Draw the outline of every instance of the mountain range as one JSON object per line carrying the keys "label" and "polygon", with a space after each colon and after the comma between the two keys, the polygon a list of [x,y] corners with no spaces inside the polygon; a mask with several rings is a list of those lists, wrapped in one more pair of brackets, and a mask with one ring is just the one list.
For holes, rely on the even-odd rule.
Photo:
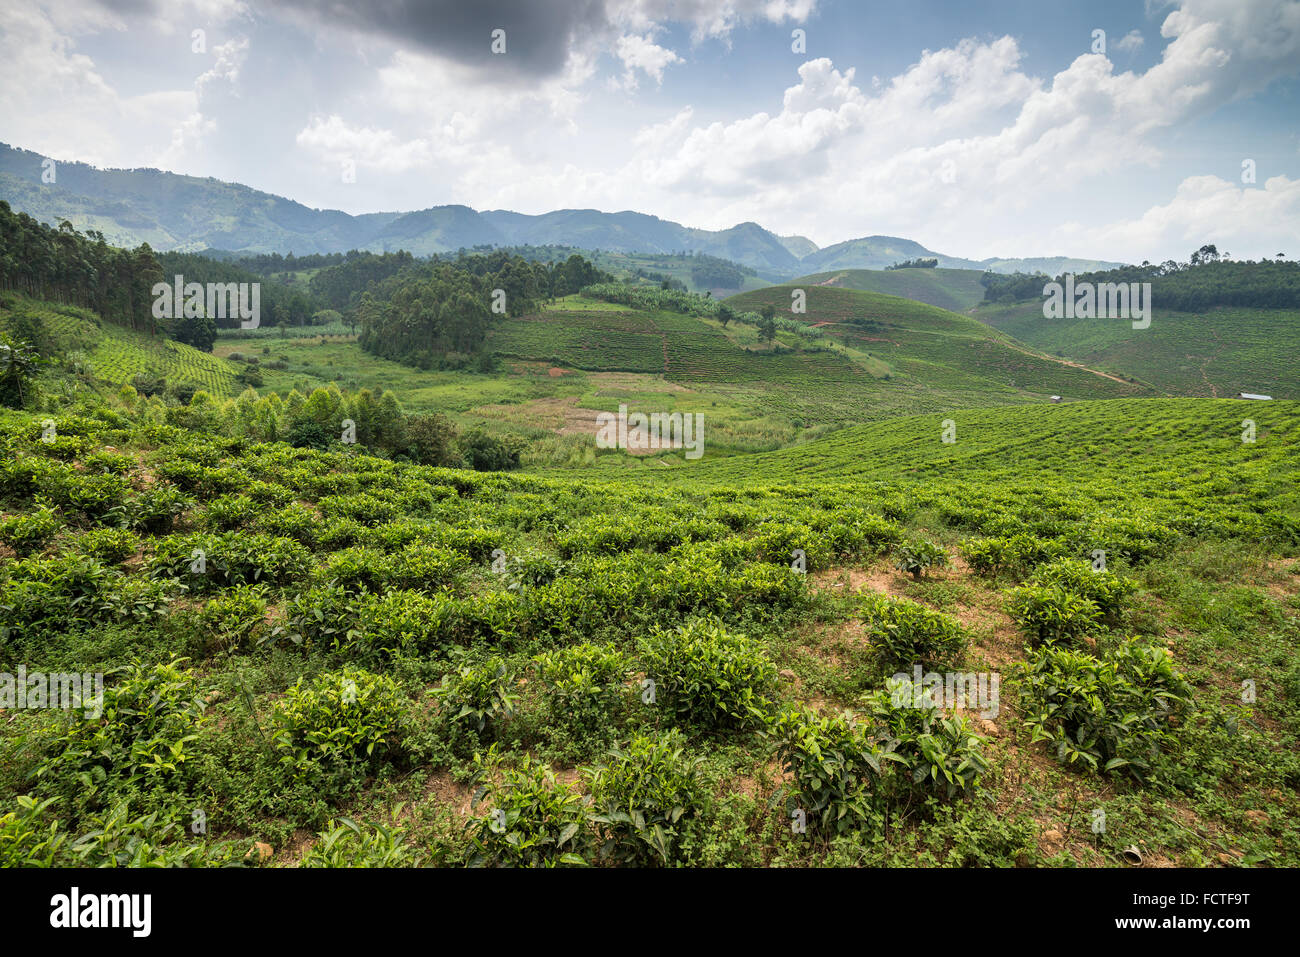
{"label": "mountain range", "polygon": [[937,258],[941,267],[1058,273],[1112,267],[1120,263],[1064,257],[971,260],[937,253],[911,240],[875,234],[821,248],[803,236],[779,236],[752,221],[716,231],[694,228],[635,211],[605,212],[592,209],[565,209],[534,215],[502,210],[478,211],[463,205],[442,205],[411,212],[381,212],[358,215],[310,208],[297,202],[239,184],[151,169],[103,169],[72,161],[51,165],[43,155],[0,143],[0,195],[10,206],[52,225],[65,218],[80,230],[99,229],[111,244],[130,247],[147,241],[155,250],[200,251],[206,249],[304,254],[365,250],[377,252],[403,250],[421,256],[477,246],[554,245],[632,253],[698,252],[738,262],[773,280],[838,269],[880,269],[905,259]]}

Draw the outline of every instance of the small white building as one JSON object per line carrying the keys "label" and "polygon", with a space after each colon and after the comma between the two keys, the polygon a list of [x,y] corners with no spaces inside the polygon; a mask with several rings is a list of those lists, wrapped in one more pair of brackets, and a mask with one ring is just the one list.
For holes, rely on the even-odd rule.
{"label": "small white building", "polygon": [[1271,396],[1266,395],[1241,392],[1236,396],[1240,399],[1251,400],[1272,400]]}
{"label": "small white building", "polygon": [[1062,396],[1058,395],[1052,395],[1049,400],[1053,403],[1060,403],[1062,400]]}

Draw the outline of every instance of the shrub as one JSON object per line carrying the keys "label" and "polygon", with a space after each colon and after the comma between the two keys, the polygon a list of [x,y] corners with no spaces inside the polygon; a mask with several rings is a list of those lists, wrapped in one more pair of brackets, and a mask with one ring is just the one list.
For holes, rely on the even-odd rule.
{"label": "shrub", "polygon": [[82,534],[77,541],[77,547],[80,552],[107,565],[117,565],[134,555],[140,547],[140,539],[128,529],[108,528],[97,528]]}
{"label": "shrub", "polygon": [[1077,594],[1059,585],[1026,585],[1008,590],[1008,613],[1019,625],[1032,644],[1060,641],[1073,642],[1096,629],[1101,619],[1100,609],[1092,599]]}
{"label": "shrub", "polygon": [[730,632],[716,621],[698,619],[669,631],[657,627],[638,646],[648,676],[653,680],[655,701],[669,713],[677,723],[706,730],[739,729],[763,724],[770,716],[777,678],[777,668],[756,643],[742,635]]}
{"label": "shrub", "polygon": [[306,868],[346,868],[407,867],[416,866],[415,853],[402,841],[402,832],[377,823],[359,824],[347,817],[328,821],[325,830],[317,835],[317,839],[303,858],[299,866]]}
{"label": "shrub", "polygon": [[321,674],[308,685],[302,677],[287,690],[285,697],[274,705],[272,739],[284,753],[283,761],[302,770],[316,761],[377,760],[398,750],[403,731],[405,708],[398,686],[391,678],[348,667],[341,671]]}
{"label": "shrub", "polygon": [[590,772],[590,788],[596,812],[592,820],[599,826],[603,839],[599,852],[602,858],[633,864],[668,863],[674,859],[677,840],[683,828],[695,815],[706,793],[699,774],[699,766],[703,759],[686,757],[680,733],[675,731],[662,736],[637,735],[622,749],[612,749],[605,764]]}
{"label": "shrub", "polygon": [[16,515],[0,520],[0,542],[8,546],[19,556],[26,556],[41,551],[54,537],[62,525],[55,511],[48,507],[40,506],[33,513]]}
{"label": "shrub", "polygon": [[581,795],[568,786],[557,782],[550,769],[525,757],[520,769],[504,769],[499,783],[484,785],[476,796],[474,804],[489,796],[494,806],[490,815],[468,821],[473,849],[469,866],[546,867],[585,865],[590,841],[589,813]]}
{"label": "shrub", "polygon": [[897,793],[908,796],[942,792],[946,798],[973,790],[987,767],[981,751],[987,739],[973,732],[969,720],[963,716],[943,716],[931,702],[923,700],[922,707],[913,707],[912,683],[890,680],[884,688],[865,696],[865,710],[894,744],[893,751],[897,761],[891,781]]}
{"label": "shrub", "polygon": [[875,796],[887,763],[892,760],[890,747],[875,738],[866,726],[855,721],[847,713],[822,717],[812,710],[791,708],[783,711],[774,721],[770,734],[776,745],[776,754],[790,782],[791,790],[785,806],[789,815],[824,834],[842,834],[860,827],[872,820]]}
{"label": "shrub", "polygon": [[914,539],[896,547],[894,567],[910,574],[919,581],[929,569],[946,567],[950,561],[946,552],[936,544],[924,539]]}
{"label": "shrub", "polygon": [[182,666],[186,659],[173,659],[166,663],[149,666],[139,663],[132,665],[121,681],[104,690],[101,712],[94,718],[77,719],[53,742],[52,755],[37,768],[35,777],[45,785],[66,789],[75,787],[76,802],[98,807],[102,792],[130,789],[177,791],[188,774],[189,743],[197,739],[203,714],[193,673]]}
{"label": "shrub", "polygon": [[616,727],[617,716],[627,697],[626,681],[630,670],[627,660],[611,645],[579,644],[539,655],[533,658],[552,720],[581,736],[592,737],[608,735]]}
{"label": "shrub", "polygon": [[967,642],[966,635],[956,619],[907,599],[895,599],[873,593],[863,593],[862,619],[880,666],[886,673],[910,669],[914,666],[935,667],[958,663],[964,654]]}
{"label": "shrub", "polygon": [[267,597],[265,586],[255,585],[237,586],[210,600],[197,614],[197,622],[200,632],[209,646],[228,651],[249,647],[259,643],[269,633],[266,619]]}
{"label": "shrub", "polygon": [[1114,653],[1100,658],[1072,649],[1047,645],[1032,651],[1020,669],[1025,727],[1031,731],[1033,740],[1054,744],[1057,761],[1105,773],[1116,771],[1141,779],[1150,769],[1152,761],[1172,739],[1170,720],[1191,706],[1192,688],[1173,666],[1168,650],[1131,639],[1122,642]]}
{"label": "shrub", "polygon": [[178,488],[168,484],[160,483],[136,493],[126,503],[126,519],[128,526],[152,535],[160,535],[170,532],[177,517],[193,504]]}
{"label": "shrub", "polygon": [[1042,586],[1058,586],[1078,596],[1091,600],[1097,607],[1101,615],[1111,624],[1118,624],[1122,615],[1124,602],[1137,588],[1136,582],[1119,576],[1108,570],[1094,570],[1090,562],[1074,559],[1060,559],[1038,567],[1030,579],[1030,584]]}
{"label": "shrub", "polygon": [[447,727],[449,743],[454,747],[474,746],[496,735],[504,721],[513,714],[518,695],[514,693],[514,677],[500,657],[492,657],[483,661],[467,663],[444,677],[442,684],[430,693],[439,701],[441,718]]}

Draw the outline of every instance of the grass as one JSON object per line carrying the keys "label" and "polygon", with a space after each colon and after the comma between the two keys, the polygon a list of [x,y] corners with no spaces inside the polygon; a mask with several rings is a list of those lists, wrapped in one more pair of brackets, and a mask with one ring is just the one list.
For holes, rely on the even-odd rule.
{"label": "grass", "polygon": [[1154,309],[1149,328],[1133,329],[1129,320],[1087,319],[1044,320],[1040,300],[1028,303],[984,305],[974,313],[976,318],[1034,348],[1115,373],[1134,377],[1161,391],[1174,395],[1230,397],[1240,392],[1261,393],[1280,398],[1300,399],[1300,369],[1294,359],[1300,352],[1300,312],[1282,309],[1217,308],[1198,315]]}
{"label": "grass", "polygon": [[841,288],[863,290],[907,298],[956,312],[966,312],[984,300],[984,289],[980,282],[982,274],[979,270],[941,268],[926,269],[909,268],[895,270],[849,269],[824,272],[801,277],[791,281],[790,285],[827,285]]}

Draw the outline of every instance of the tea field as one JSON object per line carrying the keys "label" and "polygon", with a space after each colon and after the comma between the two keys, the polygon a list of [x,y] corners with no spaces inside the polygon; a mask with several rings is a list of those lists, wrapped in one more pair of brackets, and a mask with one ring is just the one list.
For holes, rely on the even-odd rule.
{"label": "tea field", "polygon": [[[472,866],[1121,866],[1135,851],[1146,866],[1300,865],[1300,508],[1300,406],[1155,398],[956,412],[952,443],[933,414],[860,426],[780,451],[618,474],[599,469],[482,473],[409,465],[337,445],[322,452],[164,424],[122,396],[86,396],[61,413],[0,413],[0,634],[3,671],[105,673],[102,709],[7,709],[0,727],[0,861],[5,865]],[[977,701],[915,697],[890,677],[920,670],[994,690]],[[1257,427],[1243,442],[1245,408]]]}

